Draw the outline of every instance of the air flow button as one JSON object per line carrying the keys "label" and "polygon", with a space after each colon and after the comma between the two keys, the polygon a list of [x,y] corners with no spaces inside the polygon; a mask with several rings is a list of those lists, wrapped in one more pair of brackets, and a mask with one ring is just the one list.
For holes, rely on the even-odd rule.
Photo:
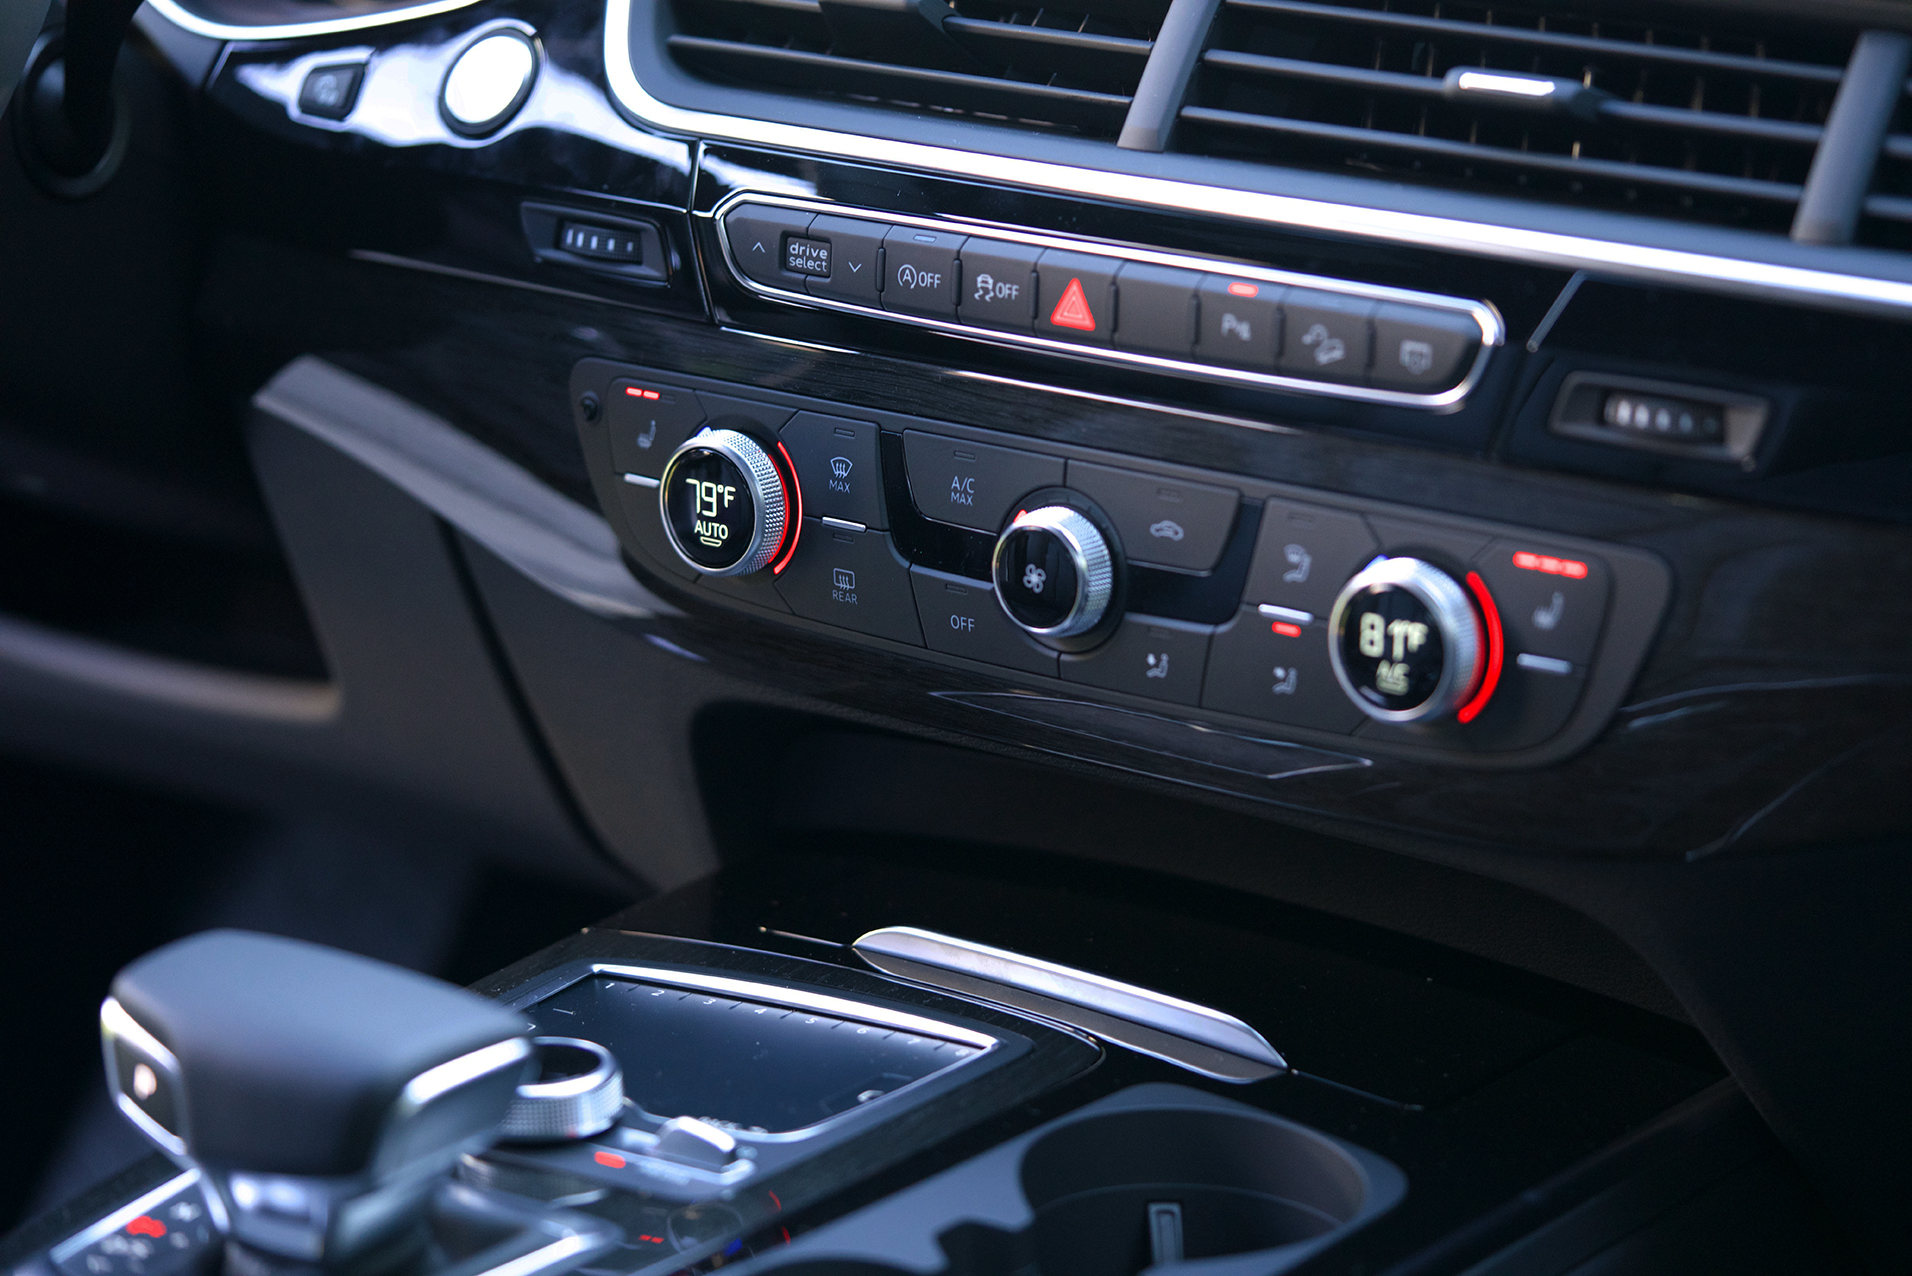
{"label": "air flow button", "polygon": [[1110,517],[1130,562],[1204,573],[1215,567],[1233,527],[1240,496],[1235,490],[1211,485],[1181,482],[1115,468],[1073,461],[1068,464],[1068,486],[1090,497]]}

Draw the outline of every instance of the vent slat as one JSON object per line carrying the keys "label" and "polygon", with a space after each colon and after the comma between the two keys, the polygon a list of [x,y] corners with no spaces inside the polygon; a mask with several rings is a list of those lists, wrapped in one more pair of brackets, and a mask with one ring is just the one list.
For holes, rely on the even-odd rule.
{"label": "vent slat", "polygon": [[1526,170],[1538,170],[1594,181],[1655,185],[1672,189],[1791,205],[1797,203],[1802,189],[1800,184],[1727,177],[1708,173],[1592,159],[1577,159],[1445,140],[1201,107],[1187,107],[1182,118],[1192,123],[1345,144],[1358,148],[1382,148]]}
{"label": "vent slat", "polygon": [[724,84],[818,97],[893,110],[963,114],[994,123],[1112,138],[1119,132],[1170,0],[1065,0],[1073,8],[1019,7],[1019,0],[951,0],[922,4],[867,0],[669,0],[676,27],[666,40],[671,56],[689,72]]}
{"label": "vent slat", "polygon": [[1241,159],[1334,168],[1416,182],[1485,190],[1784,232],[1803,188],[1858,32],[1830,25],[1798,23],[1768,31],[1742,15],[1685,8],[1663,23],[1646,8],[1586,0],[1571,4],[1459,0],[1223,0],[1171,142],[1176,150]]}
{"label": "vent slat", "polygon": [[1109,132],[1119,129],[1130,99],[1125,96],[915,67],[880,63],[694,36],[672,35],[667,42],[671,52],[683,62],[706,73],[766,85],[817,92],[849,93],[897,103],[933,106],[1008,119],[1055,123]]}
{"label": "vent slat", "polygon": [[1504,25],[1495,25],[1393,11],[1342,7],[1299,0],[1226,0],[1229,8],[1291,17],[1320,19],[1384,30],[1452,38],[1473,42],[1586,54],[1595,58],[1682,66],[1697,71],[1773,76],[1836,86],[1844,67],[1724,53],[1708,50],[1626,41]]}

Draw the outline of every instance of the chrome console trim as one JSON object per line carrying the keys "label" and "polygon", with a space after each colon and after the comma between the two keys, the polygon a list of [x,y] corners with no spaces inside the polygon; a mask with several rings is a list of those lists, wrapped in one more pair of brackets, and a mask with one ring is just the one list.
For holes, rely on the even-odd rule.
{"label": "chrome console trim", "polygon": [[[707,214],[717,225],[720,252],[732,276],[750,291],[775,300],[899,322],[980,341],[1010,344],[1095,362],[1119,362],[1151,370],[1235,384],[1439,411],[1455,411],[1483,377],[1491,351],[1506,341],[1506,324],[1490,303],[1280,270],[1087,238],[1040,233],[955,217],[925,218],[815,200],[741,190],[727,196]],[[1458,384],[1437,394],[1422,394],[1350,385],[1140,353],[894,312],[769,285],[750,278],[738,266],[723,222],[729,211],[744,203],[850,217],[1081,253],[1113,260],[1148,263],[1207,273],[1222,273],[1278,285],[1301,287],[1378,301],[1393,301],[1468,315],[1481,329],[1481,346]]]}
{"label": "chrome console trim", "polygon": [[867,932],[851,945],[861,958],[885,973],[1059,1019],[1094,1035],[1218,1079],[1236,1082],[1256,1081],[1288,1068],[1285,1060],[1259,1032],[1236,1017],[1159,992],[1029,956],[914,927],[894,926]]}
{"label": "chrome console trim", "polygon": [[825,156],[848,163],[894,166],[1054,193],[1335,235],[1390,242],[1657,283],[1675,282],[1724,294],[1821,305],[1902,319],[1912,310],[1912,282],[1567,234],[1110,171],[686,109],[669,105],[650,94],[638,79],[629,52],[633,0],[605,0],[604,66],[612,98],[635,120],[663,132]]}
{"label": "chrome console trim", "polygon": [[169,1179],[93,1222],[78,1232],[53,1246],[47,1256],[56,1267],[95,1242],[121,1229],[135,1219],[199,1183],[203,1176],[201,1170],[195,1167]]}
{"label": "chrome console trim", "polygon": [[146,0],[147,5],[168,21],[191,33],[212,39],[230,41],[262,41],[333,35],[447,13],[471,6],[479,0],[428,0],[424,3],[372,13],[303,22],[257,25],[219,23],[193,14],[178,0]]}

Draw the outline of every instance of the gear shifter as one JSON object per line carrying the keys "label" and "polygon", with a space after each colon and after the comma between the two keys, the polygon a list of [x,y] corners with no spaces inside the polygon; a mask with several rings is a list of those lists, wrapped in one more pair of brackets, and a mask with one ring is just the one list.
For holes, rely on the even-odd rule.
{"label": "gear shifter", "polygon": [[424,1244],[428,1199],[456,1158],[489,1145],[533,1059],[523,1020],[489,1000],[434,979],[314,944],[237,931],[212,931],[171,944],[121,970],[100,1013],[109,1089],[122,1112],[177,1162],[200,1168],[227,1215],[228,1270],[238,1273],[312,1266],[330,1273],[376,1273],[411,1256]]}

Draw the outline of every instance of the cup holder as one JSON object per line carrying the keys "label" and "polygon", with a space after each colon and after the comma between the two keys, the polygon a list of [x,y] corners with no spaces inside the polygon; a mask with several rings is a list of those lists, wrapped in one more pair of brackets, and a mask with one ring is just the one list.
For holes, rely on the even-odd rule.
{"label": "cup holder", "polygon": [[806,1236],[764,1269],[778,1273],[854,1272],[856,1276],[937,1273],[941,1276],[1195,1276],[1276,1276],[1394,1206],[1406,1192],[1406,1179],[1395,1166],[1367,1151],[1230,1099],[1176,1085],[1148,1084],[1118,1092]]}
{"label": "cup holder", "polygon": [[1130,1276],[1158,1264],[1267,1250],[1316,1239],[1355,1219],[1366,1196],[1365,1175],[1341,1147],[1307,1130],[1256,1115],[1181,1109],[1157,1109],[1109,1113],[1070,1122],[1037,1140],[1022,1160],[1022,1189],[1034,1213],[1032,1248],[1040,1276]]}

